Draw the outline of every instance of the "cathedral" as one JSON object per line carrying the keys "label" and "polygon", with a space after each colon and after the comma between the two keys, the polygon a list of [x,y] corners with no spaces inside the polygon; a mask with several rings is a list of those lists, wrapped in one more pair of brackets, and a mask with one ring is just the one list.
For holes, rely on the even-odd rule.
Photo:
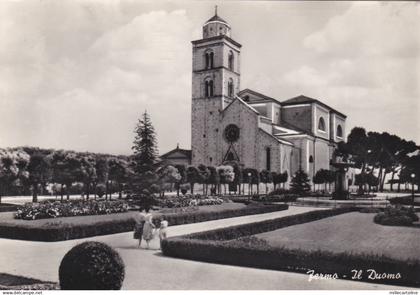
{"label": "cathedral", "polygon": [[202,39],[192,41],[193,64],[192,71],[192,109],[191,132],[192,136],[191,164],[195,166],[201,165],[216,166],[233,162],[239,163],[242,167],[273,171],[282,173],[287,171],[288,175],[293,175],[300,167],[312,178],[318,169],[330,169],[330,164],[337,142],[344,140],[346,116],[342,113],[316,99],[302,95],[281,101],[253,90],[240,88],[241,66],[241,45],[231,37],[231,26],[224,20],[217,13],[202,26]]}

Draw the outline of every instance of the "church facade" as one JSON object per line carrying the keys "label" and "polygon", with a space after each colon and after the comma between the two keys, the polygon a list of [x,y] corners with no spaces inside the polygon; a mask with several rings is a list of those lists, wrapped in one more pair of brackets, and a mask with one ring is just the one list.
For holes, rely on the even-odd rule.
{"label": "church facade", "polygon": [[246,168],[254,168],[260,171],[265,169],[271,171],[282,173],[287,171],[291,176],[301,167],[311,178],[320,169],[330,169],[330,164],[337,142],[344,140],[346,116],[318,100],[302,95],[282,101],[265,95],[253,90],[240,88],[240,66],[241,44],[232,39],[230,25],[216,14],[203,25],[203,39],[192,41],[193,60],[192,77],[192,112],[191,125],[192,143],[191,163],[196,166],[200,164],[215,166],[235,162]]}

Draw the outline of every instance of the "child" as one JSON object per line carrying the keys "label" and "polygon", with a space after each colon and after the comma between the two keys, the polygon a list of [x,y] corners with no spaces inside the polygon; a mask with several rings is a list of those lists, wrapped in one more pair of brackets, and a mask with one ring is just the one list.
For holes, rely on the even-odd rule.
{"label": "child", "polygon": [[166,239],[167,235],[167,233],[168,221],[163,218],[165,217],[161,217],[160,224],[159,232],[160,248],[163,239]]}

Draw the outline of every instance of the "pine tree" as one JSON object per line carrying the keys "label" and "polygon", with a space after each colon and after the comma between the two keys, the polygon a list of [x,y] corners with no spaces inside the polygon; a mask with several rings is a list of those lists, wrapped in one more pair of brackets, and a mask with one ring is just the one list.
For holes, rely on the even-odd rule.
{"label": "pine tree", "polygon": [[155,132],[149,116],[145,110],[135,129],[135,137],[134,144],[132,148],[134,152],[134,171],[138,174],[142,174],[146,172],[154,171],[155,165],[157,161],[157,152]]}
{"label": "pine tree", "polygon": [[292,191],[293,192],[301,196],[305,194],[310,191],[310,187],[308,175],[300,168],[296,173],[292,179],[291,182],[290,186]]}
{"label": "pine tree", "polygon": [[[132,148],[134,152],[133,161],[133,170],[135,174],[133,181],[133,191],[143,200],[148,202],[145,203],[151,203],[152,194],[158,192],[157,187],[158,176],[156,172],[158,166],[156,141],[155,132],[149,116],[146,111],[139,120],[135,130],[135,140]],[[151,204],[147,204],[143,207],[149,207]]]}

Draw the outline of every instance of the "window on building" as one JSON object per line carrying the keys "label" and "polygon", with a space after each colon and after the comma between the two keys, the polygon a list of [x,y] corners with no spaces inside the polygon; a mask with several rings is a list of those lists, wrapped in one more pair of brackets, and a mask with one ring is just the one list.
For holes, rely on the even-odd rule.
{"label": "window on building", "polygon": [[267,147],[266,150],[266,170],[269,171],[271,170],[271,151],[270,147]]}
{"label": "window on building", "polygon": [[336,133],[337,137],[343,138],[341,137],[343,137],[343,133],[341,125],[338,125],[337,128],[337,132]]}
{"label": "window on building", "polygon": [[230,77],[228,84],[228,95],[229,97],[233,97],[234,90],[234,86],[233,81]]}
{"label": "window on building", "polygon": [[205,53],[205,68],[208,69],[212,69],[214,64],[213,62],[214,58],[214,53],[211,51],[209,51]]}
{"label": "window on building", "polygon": [[318,130],[326,132],[324,131],[326,131],[326,127],[324,119],[321,117],[319,120],[318,126]]}
{"label": "window on building", "polygon": [[228,57],[228,68],[233,71],[234,69],[234,55],[232,51],[230,51]]}
{"label": "window on building", "polygon": [[205,82],[204,87],[205,87],[204,91],[205,93],[205,97],[212,97],[213,95],[213,91],[214,87],[213,80],[209,79],[208,78]]}
{"label": "window on building", "polygon": [[314,161],[313,157],[311,154],[309,158],[309,163],[313,163]]}

